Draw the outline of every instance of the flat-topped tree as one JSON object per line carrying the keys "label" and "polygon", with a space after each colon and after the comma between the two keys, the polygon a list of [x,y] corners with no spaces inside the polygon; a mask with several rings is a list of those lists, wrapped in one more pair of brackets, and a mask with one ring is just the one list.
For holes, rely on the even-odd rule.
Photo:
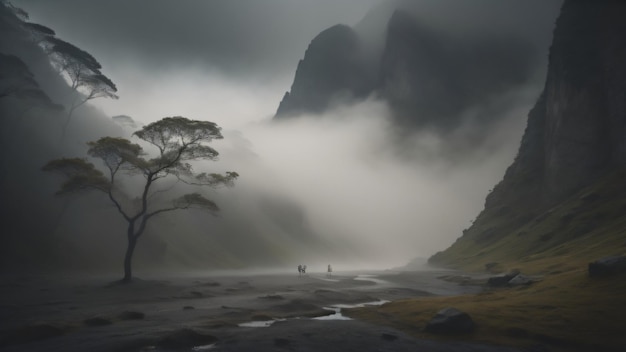
{"label": "flat-topped tree", "polygon": [[81,106],[90,100],[103,97],[106,98],[118,99],[116,85],[107,77],[101,73],[101,65],[91,54],[67,42],[52,36],[46,36],[44,45],[52,60],[53,64],[60,72],[66,76],[69,81],[71,89],[78,93],[73,100],[68,112],[62,131],[62,140],[64,137],[68,126],[71,120],[72,115],[75,109]]}
{"label": "flat-topped tree", "polygon": [[[182,182],[190,187],[195,186],[215,188],[221,186],[231,186],[239,175],[235,172],[218,173],[195,173],[189,162],[196,160],[217,160],[219,153],[206,144],[215,139],[222,139],[221,129],[214,122],[192,120],[182,117],[167,117],[148,125],[133,134],[138,138],[154,146],[158,151],[153,158],[145,158],[146,154],[141,146],[123,138],[107,137],[88,143],[88,154],[103,161],[108,172],[103,173],[86,160],[78,158],[53,160],[44,166],[43,170],[57,172],[67,177],[57,194],[68,194],[88,190],[96,190],[105,193],[127,223],[127,248],[124,260],[124,275],[123,282],[130,282],[132,278],[131,262],[136,244],[143,233],[149,220],[159,214],[183,209],[198,208],[216,212],[220,209],[214,202],[197,192],[188,193],[165,202],[157,202],[152,195],[172,191],[171,187],[167,189],[155,189],[154,184],[159,181],[168,179]],[[139,189],[133,201],[129,201],[132,197],[121,189],[119,179],[122,175],[140,177],[144,180],[143,187]]]}

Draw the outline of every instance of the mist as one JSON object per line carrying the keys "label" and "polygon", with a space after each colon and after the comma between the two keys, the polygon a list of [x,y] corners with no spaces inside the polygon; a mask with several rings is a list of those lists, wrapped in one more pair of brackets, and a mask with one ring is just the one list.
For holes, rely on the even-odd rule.
{"label": "mist", "polygon": [[[32,20],[54,27],[58,34],[98,56],[106,72],[118,85],[120,100],[100,100],[92,102],[99,115],[127,115],[141,126],[170,115],[213,121],[223,128],[224,139],[213,142],[221,157],[218,162],[194,164],[197,171],[223,172],[231,169],[241,175],[234,187],[210,193],[222,210],[217,218],[198,212],[169,215],[150,225],[145,244],[139,245],[138,262],[156,256],[164,266],[235,268],[258,266],[284,267],[303,262],[318,266],[332,263],[344,268],[385,268],[401,266],[416,257],[427,257],[451,244],[483,209],[484,199],[515,157],[528,112],[540,94],[541,80],[536,79],[544,72],[552,20],[559,2],[550,2],[542,20],[525,36],[533,45],[532,78],[520,85],[508,87],[489,101],[467,108],[459,114],[460,125],[444,133],[427,130],[403,130],[394,123],[389,105],[374,94],[363,101],[339,102],[322,115],[303,115],[284,121],[272,120],[281,97],[291,83],[298,62],[311,39],[322,30],[337,23],[356,25],[376,2],[326,1],[313,4],[306,1],[234,4],[230,2],[188,3],[155,2],[144,17],[145,3],[116,2],[116,6],[66,0],[50,5],[43,1],[27,0],[15,2],[30,12]],[[67,218],[65,238],[73,244],[72,235],[103,221],[97,217],[112,218],[116,215],[109,206],[84,207],[97,201],[89,198],[72,206],[80,222]],[[446,16],[445,7],[426,1],[420,16],[454,34],[474,27],[476,37],[487,30],[479,18],[474,24]],[[116,222],[108,222],[104,228],[94,232],[90,251],[109,242],[103,239],[115,228]],[[490,18],[499,16],[504,9],[487,1],[471,10],[474,14],[493,7]],[[494,24],[518,35],[525,29],[518,23]],[[480,122],[487,113],[498,117],[488,127]],[[130,137],[134,129],[126,125],[120,134]],[[519,13],[524,20],[534,16],[531,10]],[[168,13],[172,26],[162,29]],[[85,152],[76,142],[73,153]],[[80,128],[94,132],[86,123]],[[121,241],[114,251],[122,252]],[[543,6],[536,2],[529,9]]]}
{"label": "mist", "polygon": [[[216,192],[222,210],[219,220],[223,222],[216,236],[232,236],[234,232],[249,232],[247,236],[275,239],[277,245],[292,245],[288,250],[295,263],[300,258],[312,264],[340,263],[345,267],[387,267],[400,266],[417,256],[426,257],[452,243],[482,209],[485,195],[501,178],[514,156],[525,125],[525,116],[539,92],[531,87],[520,89],[496,102],[503,117],[487,139],[471,146],[472,150],[461,158],[449,158],[454,143],[470,143],[465,137],[474,126],[468,125],[445,136],[427,132],[417,132],[399,141],[387,103],[374,98],[352,105],[341,105],[322,116],[301,116],[292,120],[276,122],[271,119],[275,107],[270,94],[253,85],[243,85],[216,74],[199,71],[180,74],[177,79],[167,79],[169,86],[145,95],[146,102],[151,102],[138,118],[175,114],[214,121],[224,128],[225,139],[214,143],[220,154],[220,161],[211,165],[200,164],[195,167],[198,171],[234,170],[241,174],[234,188]],[[309,230],[309,237],[319,238],[326,245],[319,247],[306,243],[291,243],[302,234],[289,232]],[[291,229],[279,228],[271,219],[297,217],[300,225]],[[267,202],[287,203],[287,207],[273,206]],[[469,122],[474,111],[464,112]]]}

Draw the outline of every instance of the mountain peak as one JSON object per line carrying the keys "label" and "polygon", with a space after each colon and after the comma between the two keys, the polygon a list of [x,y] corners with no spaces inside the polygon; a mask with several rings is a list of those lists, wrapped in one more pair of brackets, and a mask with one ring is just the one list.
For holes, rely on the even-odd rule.
{"label": "mountain peak", "polygon": [[277,118],[308,113],[321,113],[331,106],[335,100],[353,99],[365,96],[371,91],[370,84],[365,77],[359,39],[354,30],[349,26],[338,24],[323,31],[314,38],[309,45],[303,59],[299,62],[291,90],[284,95],[276,114]]}

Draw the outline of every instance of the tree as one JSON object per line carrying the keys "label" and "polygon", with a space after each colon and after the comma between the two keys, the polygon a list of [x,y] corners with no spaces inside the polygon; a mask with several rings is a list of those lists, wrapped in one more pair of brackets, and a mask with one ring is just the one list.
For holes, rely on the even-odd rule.
{"label": "tree", "polygon": [[[107,98],[118,99],[116,85],[107,77],[101,73],[101,64],[90,54],[67,42],[52,36],[46,36],[43,44],[47,49],[53,63],[62,74],[65,74],[69,81],[71,89],[78,93],[73,100],[68,112],[62,131],[62,140],[64,137],[68,126],[71,120],[74,110],[84,104],[89,100],[103,97]],[[42,28],[38,27],[39,32],[42,32]]]}
{"label": "tree", "polygon": [[12,96],[19,99],[33,99],[45,105],[52,106],[54,105],[48,96],[40,87],[35,79],[33,74],[22,60],[16,56],[0,53],[0,99]]}
{"label": "tree", "polygon": [[[215,139],[222,139],[221,130],[214,122],[191,120],[179,116],[165,118],[147,125],[133,135],[153,146],[158,150],[157,156],[151,159],[143,158],[146,154],[141,146],[123,138],[107,137],[89,143],[88,155],[101,160],[108,171],[104,173],[87,160],[79,158],[68,158],[52,160],[43,167],[43,171],[52,171],[62,174],[66,179],[56,194],[68,194],[91,190],[104,192],[127,223],[126,235],[127,239],[127,248],[124,260],[124,273],[123,282],[130,282],[132,278],[131,261],[137,242],[143,233],[149,220],[155,216],[164,213],[182,209],[201,208],[213,213],[219,210],[218,206],[198,192],[188,193],[173,199],[164,204],[154,201],[154,194],[171,190],[155,190],[154,184],[165,179],[180,181],[189,186],[205,186],[214,188],[222,185],[231,186],[239,175],[235,172],[218,173],[195,173],[189,161],[198,160],[217,160],[219,152],[205,144]],[[122,189],[118,177],[122,174],[141,176],[144,180],[143,187],[136,198],[130,202]]]}

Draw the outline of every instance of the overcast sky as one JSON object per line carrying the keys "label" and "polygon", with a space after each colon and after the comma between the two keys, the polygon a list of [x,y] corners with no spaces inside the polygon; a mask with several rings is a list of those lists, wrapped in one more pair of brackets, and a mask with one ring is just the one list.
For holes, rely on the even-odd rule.
{"label": "overcast sky", "polygon": [[129,0],[88,1],[80,0],[21,0],[16,2],[30,13],[32,21],[44,23],[57,31],[58,35],[71,41],[93,53],[105,66],[123,64],[137,60],[150,69],[193,64],[212,66],[225,70],[230,74],[248,74],[252,72],[268,75],[283,74],[294,69],[311,39],[322,30],[338,23],[352,25],[359,21],[377,0],[219,0],[205,1],[183,0],[153,0],[149,1]]}
{"label": "overcast sky", "polygon": [[[356,25],[378,0],[215,0],[211,1],[121,0],[97,1],[75,0],[15,0],[15,4],[29,12],[32,21],[51,27],[62,38],[93,54],[102,64],[104,73],[119,86],[119,101],[99,99],[93,103],[110,115],[126,114],[144,123],[175,115],[216,122],[224,128],[226,139],[215,146],[222,154],[221,165],[242,175],[233,191],[243,200],[268,194],[287,199],[302,209],[315,232],[323,237],[342,236],[367,248],[365,259],[399,265],[417,255],[428,256],[452,243],[483,208],[486,194],[501,178],[516,153],[525,124],[526,115],[540,93],[543,77],[511,91],[491,103],[500,106],[501,119],[485,141],[468,151],[459,164],[452,164],[443,157],[448,141],[436,135],[417,133],[413,136],[411,158],[397,155],[386,104],[373,100],[329,112],[324,118],[295,120],[278,126],[264,124],[272,117],[285,91],[289,90],[298,63],[311,40],[321,31],[338,23]],[[406,1],[422,11],[418,17],[458,36],[508,32],[523,37],[537,45],[536,72],[545,72],[548,45],[560,0],[511,0],[509,7],[504,0],[476,0],[418,1]],[[246,220],[246,213],[224,215]]]}
{"label": "overcast sky", "polygon": [[[251,110],[265,118],[274,113],[283,94],[291,85],[297,64],[312,39],[321,31],[338,23],[356,25],[373,7],[393,3],[391,0],[223,0],[198,1],[192,0],[119,0],[97,1],[75,0],[14,0],[15,4],[29,12],[31,20],[53,28],[59,37],[71,42],[94,55],[103,64],[103,72],[118,85],[120,100],[116,102],[101,100],[93,101],[111,115],[128,114],[140,120],[151,121],[168,114],[182,114],[200,110],[195,105],[198,97],[203,97],[207,103],[224,102],[224,91],[237,91],[242,97],[253,95],[260,98],[246,106],[236,102],[230,111],[231,120],[250,119]],[[512,0],[508,1],[480,0],[469,1],[461,0],[427,1],[406,1],[416,12],[422,21],[434,23],[467,36],[472,31],[467,28],[476,28],[482,31],[500,32],[511,29],[548,47],[552,22],[561,0]],[[177,109],[163,103],[178,99]],[[150,107],[149,101],[160,103]],[[182,98],[191,95],[193,99]]]}

